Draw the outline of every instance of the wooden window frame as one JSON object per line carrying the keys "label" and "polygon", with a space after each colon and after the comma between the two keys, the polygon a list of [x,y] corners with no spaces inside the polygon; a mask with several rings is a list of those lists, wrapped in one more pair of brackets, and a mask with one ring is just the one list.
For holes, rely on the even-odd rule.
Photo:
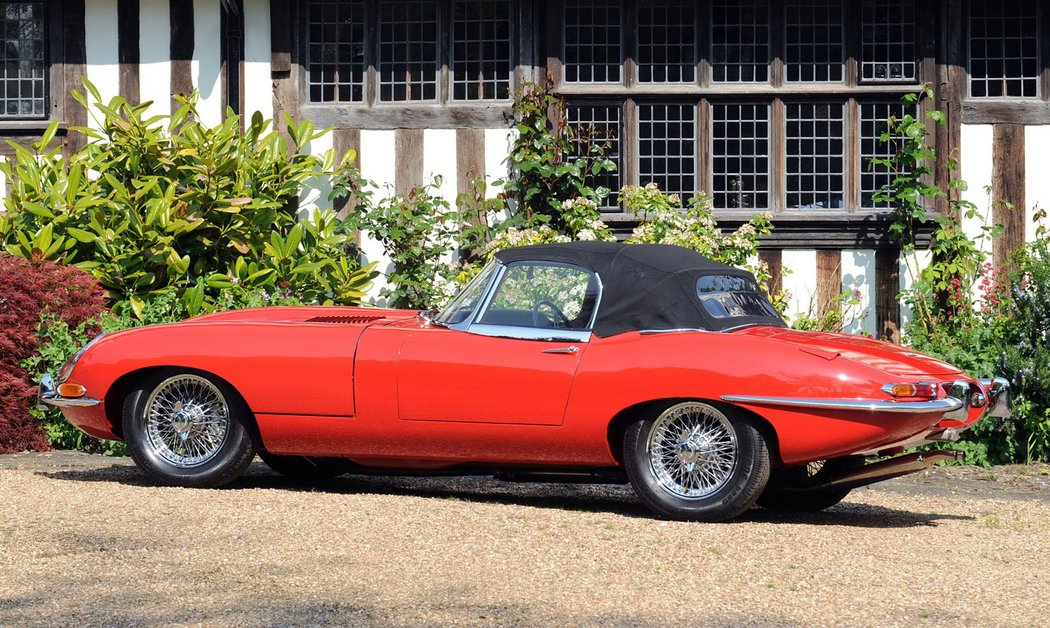
{"label": "wooden window frame", "polygon": [[[66,39],[74,37],[74,33],[65,33],[64,11],[61,3],[53,0],[45,0],[45,19],[46,43],[44,59],[45,73],[44,98],[45,111],[43,116],[28,118],[16,118],[0,119],[0,135],[7,137],[14,137],[19,135],[38,136],[54,121],[60,121],[60,128],[63,132],[67,125],[77,123],[70,120],[69,108],[81,106],[67,96],[71,89],[82,89],[80,83],[69,85],[73,71],[67,79],[66,65],[75,66],[80,64],[70,62],[66,54]],[[10,152],[5,146],[0,152],[5,155]],[[83,34],[79,43],[83,46]]]}
{"label": "wooden window frame", "polygon": [[[451,61],[453,0],[438,0],[439,60],[437,95],[436,100],[404,101],[383,101],[378,97],[379,11],[380,0],[365,0],[365,73],[363,102],[314,102],[310,100],[308,70],[309,21],[308,16],[309,2],[301,2],[297,11],[292,11],[294,24],[290,27],[295,39],[292,46],[292,65],[297,66],[295,81],[301,118],[312,120],[317,127],[374,129],[415,128],[453,129],[458,128],[497,128],[507,126],[513,118],[512,99],[457,100],[452,97]],[[511,95],[523,83],[536,77],[523,62],[530,63],[534,53],[533,44],[521,24],[531,24],[533,20],[533,3],[529,0],[507,0],[510,5],[511,66],[510,71]]]}
{"label": "wooden window frame", "polygon": [[[936,65],[924,62],[924,52],[918,42],[937,37],[936,21],[928,18],[938,10],[937,0],[915,0],[915,83],[861,83],[862,30],[860,0],[849,0],[845,6],[843,78],[842,83],[788,83],[785,79],[785,4],[770,1],[770,55],[768,81],[761,83],[712,82],[711,6],[704,2],[698,12],[698,58],[695,84],[643,84],[637,83],[632,23],[639,0],[622,0],[625,38],[622,50],[625,65],[624,80],[617,84],[577,84],[564,82],[561,57],[564,16],[557,1],[548,0],[542,12],[548,16],[545,35],[546,71],[557,94],[571,103],[622,102],[621,179],[624,185],[639,183],[637,146],[639,135],[636,109],[639,103],[694,103],[696,109],[697,187],[710,192],[713,183],[712,152],[713,102],[770,104],[769,207],[741,210],[716,208],[716,215],[727,224],[745,221],[756,211],[771,211],[777,223],[787,222],[802,225],[799,229],[840,229],[845,222],[858,225],[889,221],[886,209],[862,207],[859,111],[861,102],[896,99],[919,90],[922,84],[936,80]],[[844,131],[844,197],[842,209],[786,209],[786,101],[821,101],[842,103]],[[608,221],[630,223],[635,217],[621,211],[604,214]]]}

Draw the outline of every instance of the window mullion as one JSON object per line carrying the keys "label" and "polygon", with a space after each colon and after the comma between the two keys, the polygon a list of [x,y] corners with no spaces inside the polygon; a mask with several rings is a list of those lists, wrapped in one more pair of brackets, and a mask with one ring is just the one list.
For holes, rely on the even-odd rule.
{"label": "window mullion", "polygon": [[448,104],[451,99],[451,68],[452,24],[452,0],[439,0],[438,19],[438,41],[439,49],[436,58],[437,70],[439,79],[438,94],[438,100],[440,104]]}
{"label": "window mullion", "polygon": [[700,4],[699,10],[695,11],[696,19],[695,27],[696,31],[695,51],[696,67],[696,83],[700,86],[705,88],[711,86],[711,64],[710,59],[712,54],[711,35],[712,14],[710,1]]}
{"label": "window mullion", "polygon": [[697,190],[710,196],[712,192],[712,157],[711,110],[708,99],[704,98],[695,105],[696,109],[695,116],[697,121],[696,130],[696,167],[695,178]]}
{"label": "window mullion", "polygon": [[782,98],[774,98],[771,109],[771,116],[770,171],[770,210],[776,214],[783,212],[786,206],[786,107]]}
{"label": "window mullion", "polygon": [[770,81],[773,87],[780,88],[784,86],[786,73],[784,60],[785,56],[785,2],[771,2],[769,11],[770,29]]}
{"label": "window mullion", "polygon": [[365,8],[366,31],[365,54],[366,73],[365,90],[365,100],[369,108],[375,106],[378,93],[378,45],[379,0],[367,0]]}
{"label": "window mullion", "polygon": [[637,84],[638,80],[637,68],[638,48],[638,0],[622,0],[621,7],[621,63],[623,67],[623,84],[627,87],[632,87]]}
{"label": "window mullion", "polygon": [[843,166],[845,170],[843,211],[854,214],[861,205],[860,192],[860,169],[864,166],[861,164],[859,132],[860,116],[858,110],[858,104],[856,98],[851,98],[846,101],[844,109],[844,127],[845,133]]}
{"label": "window mullion", "polygon": [[621,158],[624,171],[620,185],[638,185],[639,181],[638,174],[639,136],[637,106],[633,99],[628,98],[624,101],[622,132],[624,136],[621,146],[622,153]]}
{"label": "window mullion", "polygon": [[843,16],[843,48],[842,53],[844,66],[843,70],[844,84],[849,87],[857,87],[859,79],[861,24],[858,0],[850,0],[844,5]]}

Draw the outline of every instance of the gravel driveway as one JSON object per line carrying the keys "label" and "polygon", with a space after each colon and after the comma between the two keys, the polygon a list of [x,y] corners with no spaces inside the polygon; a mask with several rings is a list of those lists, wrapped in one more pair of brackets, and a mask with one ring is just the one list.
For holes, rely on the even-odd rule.
{"label": "gravel driveway", "polygon": [[232,488],[217,491],[149,487],[129,461],[66,453],[0,456],[0,625],[51,624],[518,624],[539,625],[594,624],[981,625],[1046,625],[1050,620],[1050,468],[939,469],[854,492],[841,506],[815,515],[783,515],[756,509],[732,524],[684,524],[654,520],[626,487],[507,484],[484,479],[342,478],[313,489],[295,487],[258,464]]}

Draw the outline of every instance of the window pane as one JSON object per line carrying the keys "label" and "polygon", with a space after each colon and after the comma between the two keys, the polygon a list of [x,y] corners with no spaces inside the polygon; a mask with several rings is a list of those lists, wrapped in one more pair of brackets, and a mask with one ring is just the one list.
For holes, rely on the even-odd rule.
{"label": "window pane", "polygon": [[437,77],[439,61],[438,48],[438,4],[436,0],[418,0],[409,2],[385,0],[380,6],[379,51],[379,96],[381,101],[408,101],[435,100],[437,96]]}
{"label": "window pane", "polygon": [[843,105],[839,103],[788,103],[787,108],[787,135],[786,139],[787,175],[787,207],[801,209],[841,209],[843,205],[844,172]]}
{"label": "window pane", "polygon": [[1039,79],[1037,0],[972,0],[970,10],[970,85],[971,97],[1037,97]]}
{"label": "window pane", "polygon": [[351,102],[360,102],[364,101],[363,86],[365,70],[365,55],[364,0],[342,0],[335,2],[314,0],[309,6],[308,63],[310,100],[316,102],[346,101]]}
{"label": "window pane", "polygon": [[642,186],[654,182],[666,193],[677,193],[684,199],[696,192],[696,146],[695,107],[691,105],[665,104],[647,104],[638,106],[639,130],[639,181]]}
{"label": "window pane", "polygon": [[0,3],[0,38],[0,111],[0,118],[25,118],[44,117],[46,109],[45,92],[45,51],[46,35],[44,2],[28,2]]}
{"label": "window pane", "polygon": [[[906,112],[914,114],[914,110],[906,111],[905,105],[898,101],[860,103],[860,143],[861,157],[860,161],[861,207],[865,209],[890,209],[889,203],[878,203],[872,200],[873,194],[893,182],[895,175],[882,166],[877,166],[871,163],[873,158],[884,158],[893,156],[900,147],[902,138],[898,136],[889,136],[888,118],[892,116],[898,119],[902,118]],[[882,142],[880,137],[885,133],[889,142]]]}
{"label": "window pane", "polygon": [[801,0],[787,3],[785,27],[787,81],[793,82],[841,82],[843,78],[843,65],[844,57],[843,34],[844,21],[842,5],[838,0]]}
{"label": "window pane", "polygon": [[755,209],[768,207],[769,161],[769,124],[770,106],[764,104],[715,104],[712,108],[713,130],[713,194],[715,207],[721,209]]}
{"label": "window pane", "polygon": [[559,264],[523,263],[509,266],[480,322],[484,324],[580,330],[588,329],[599,295],[599,285],[591,273],[580,268]]}
{"label": "window pane", "polygon": [[667,2],[644,2],[639,5],[638,50],[638,80],[643,83],[695,83],[696,43],[696,17],[695,2],[678,0]]}
{"label": "window pane", "polygon": [[509,2],[505,0],[458,0],[453,4],[452,95],[454,100],[477,100],[508,99],[510,95],[510,76],[512,71]]}
{"label": "window pane", "polygon": [[768,82],[769,42],[770,38],[767,0],[718,0],[712,3],[711,33],[713,80],[717,82]]}
{"label": "window pane", "polygon": [[912,82],[916,81],[914,0],[869,0],[862,4],[862,46],[861,79],[866,82]]}
{"label": "window pane", "polygon": [[591,145],[596,143],[605,147],[604,157],[612,161],[616,166],[616,171],[603,173],[593,179],[592,185],[596,186],[601,185],[611,190],[610,195],[603,201],[602,209],[611,209],[617,207],[617,196],[621,186],[620,170],[621,166],[621,110],[620,106],[598,105],[569,105],[566,111],[568,122],[575,130],[575,155],[580,156],[588,154]]}
{"label": "window pane", "polygon": [[622,81],[621,62],[621,14],[619,2],[602,0],[570,0],[565,6],[564,40],[565,44],[564,67],[564,80],[569,83],[618,83]]}

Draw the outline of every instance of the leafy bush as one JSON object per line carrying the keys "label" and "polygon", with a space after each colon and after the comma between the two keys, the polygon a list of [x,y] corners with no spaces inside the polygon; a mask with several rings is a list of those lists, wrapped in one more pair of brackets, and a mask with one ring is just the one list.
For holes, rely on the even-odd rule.
{"label": "leafy bush", "polygon": [[[354,235],[328,211],[317,211],[309,224],[297,220],[299,190],[310,178],[340,175],[349,169],[353,154],[337,165],[331,151],[321,158],[305,152],[309,143],[321,136],[309,122],[287,126],[288,143],[257,114],[242,133],[239,118],[231,113],[220,126],[206,127],[195,112],[196,95],[184,101],[173,115],[146,117],[149,103],[134,106],[118,97],[103,105],[96,89],[87,80],[84,84],[97,104],[90,111],[100,129],[74,128],[91,140],[67,159],[51,144],[58,127],[53,123],[31,150],[9,141],[16,155],[0,165],[8,183],[7,213],[0,217],[0,241],[10,253],[30,259],[49,259],[75,265],[92,273],[106,289],[116,312],[141,317],[144,304],[163,295],[173,295],[193,314],[212,305],[224,289],[234,285],[287,291],[306,301],[353,304],[360,300],[374,271],[360,268],[347,253]],[[75,98],[87,109],[85,97],[74,91]]]}
{"label": "leafy bush", "polygon": [[35,402],[36,387],[22,363],[34,354],[44,339],[37,334],[37,324],[42,314],[68,325],[80,326],[103,310],[105,298],[99,285],[86,272],[44,261],[32,262],[0,253],[0,327],[5,331],[0,336],[0,453],[48,449],[48,443],[39,424],[30,417],[29,409]]}
{"label": "leafy bush", "polygon": [[388,298],[392,307],[416,309],[427,309],[438,305],[451,297],[448,265],[442,262],[442,256],[451,253],[455,247],[454,237],[458,232],[457,212],[437,192],[443,180],[438,176],[430,183],[412,188],[406,195],[393,195],[373,203],[369,198],[348,217],[348,224],[367,232],[382,243],[394,266],[393,272],[388,276],[390,286],[382,290],[381,295]]}

